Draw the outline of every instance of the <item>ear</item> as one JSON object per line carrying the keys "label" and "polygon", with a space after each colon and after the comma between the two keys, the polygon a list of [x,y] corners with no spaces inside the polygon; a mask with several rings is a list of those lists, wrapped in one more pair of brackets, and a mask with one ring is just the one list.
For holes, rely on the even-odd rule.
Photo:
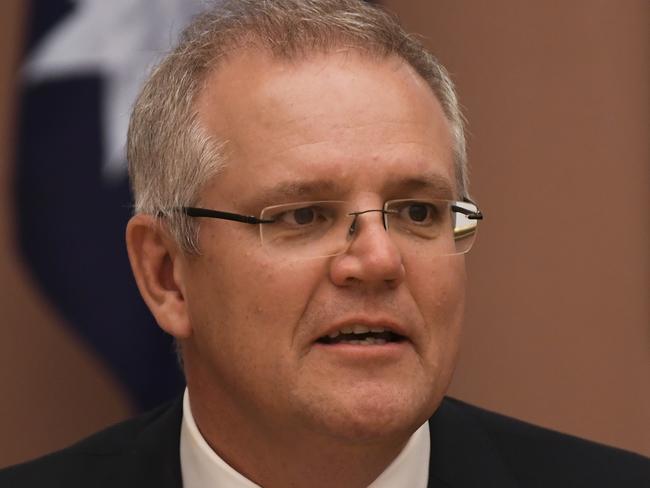
{"label": "ear", "polygon": [[175,241],[157,219],[150,215],[139,214],[131,217],[126,230],[126,240],[129,259],[138,288],[144,300],[161,328],[178,339],[188,338],[191,333],[191,329],[184,291],[183,276],[184,256]]}

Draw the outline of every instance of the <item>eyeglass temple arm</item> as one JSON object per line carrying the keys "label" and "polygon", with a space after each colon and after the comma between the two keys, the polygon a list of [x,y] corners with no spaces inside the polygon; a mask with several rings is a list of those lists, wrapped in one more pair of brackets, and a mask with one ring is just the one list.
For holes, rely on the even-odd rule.
{"label": "eyeglass temple arm", "polygon": [[[451,206],[452,211],[460,213],[466,216],[468,220],[483,220],[484,216],[477,206],[477,210],[475,211],[456,205]],[[467,198],[462,201],[469,203],[476,206],[474,202]]]}
{"label": "eyeglass temple arm", "polygon": [[271,223],[275,222],[274,220],[262,219],[252,216],[238,214],[208,209],[192,207],[182,207],[182,212],[191,217],[203,217],[235,221],[250,224],[258,224]]}

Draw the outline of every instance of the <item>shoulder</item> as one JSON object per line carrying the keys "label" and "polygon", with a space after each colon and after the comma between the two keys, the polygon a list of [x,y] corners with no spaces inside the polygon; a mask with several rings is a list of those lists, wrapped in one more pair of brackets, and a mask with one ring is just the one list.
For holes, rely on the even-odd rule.
{"label": "shoulder", "polygon": [[450,415],[464,418],[464,422],[472,424],[471,428],[480,430],[487,438],[491,447],[497,451],[499,457],[521,486],[586,486],[618,486],[625,487],[650,486],[650,460],[640,455],[543,428],[518,420],[467,404],[458,400],[447,398],[440,407]]}
{"label": "shoulder", "polygon": [[[137,480],[151,480],[151,474],[166,480],[157,486],[180,486],[180,470],[178,449],[182,414],[182,402],[178,399],[141,416],[113,426],[65,449],[26,463],[0,470],[0,487],[23,488],[41,486],[73,488],[79,486],[108,487],[155,486],[148,483],[141,483]],[[178,481],[178,484],[168,484],[169,480]]]}

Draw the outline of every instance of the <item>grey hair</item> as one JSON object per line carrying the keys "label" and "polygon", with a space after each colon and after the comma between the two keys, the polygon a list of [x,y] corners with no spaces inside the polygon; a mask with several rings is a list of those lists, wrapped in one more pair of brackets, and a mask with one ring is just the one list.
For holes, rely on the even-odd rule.
{"label": "grey hair", "polygon": [[127,147],[130,177],[135,200],[135,212],[164,217],[171,233],[184,251],[198,254],[198,227],[177,209],[195,204],[204,185],[226,164],[225,143],[207,132],[199,123],[195,102],[208,77],[226,57],[244,48],[264,49],[277,59],[291,60],[317,53],[325,53],[340,47],[352,48],[366,54],[379,57],[395,55],[405,60],[429,85],[438,99],[449,122],[454,140],[454,159],[457,184],[461,198],[467,196],[467,160],[463,118],[452,81],[444,68],[416,38],[406,32],[392,15],[361,0],[227,0],[217,3],[196,18],[185,30],[178,45],[155,69],[137,99],[130,122]]}

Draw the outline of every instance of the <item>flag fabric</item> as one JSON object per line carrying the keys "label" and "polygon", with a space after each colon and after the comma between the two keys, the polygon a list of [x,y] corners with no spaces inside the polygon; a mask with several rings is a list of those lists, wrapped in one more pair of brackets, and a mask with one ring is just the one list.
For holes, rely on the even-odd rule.
{"label": "flag fabric", "polygon": [[183,383],[171,339],[158,328],[139,295],[129,267],[124,240],[125,227],[132,210],[124,150],[130,108],[148,70],[176,39],[179,31],[202,6],[200,0],[32,0],[22,75],[22,91],[20,96],[15,189],[19,246],[37,284],[69,325],[105,363],[129,393],[135,406],[144,409],[157,404],[181,391]]}

